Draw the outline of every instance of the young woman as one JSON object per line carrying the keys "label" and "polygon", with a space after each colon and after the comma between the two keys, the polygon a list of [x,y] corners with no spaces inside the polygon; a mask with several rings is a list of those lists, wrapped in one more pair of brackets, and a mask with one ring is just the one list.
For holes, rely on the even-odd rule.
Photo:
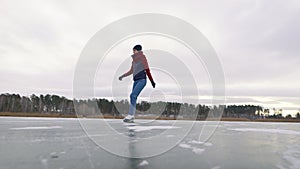
{"label": "young woman", "polygon": [[147,81],[146,79],[146,75],[147,75],[154,89],[155,87],[155,83],[150,72],[149,66],[146,58],[144,54],[143,55],[142,47],[141,45],[137,45],[133,47],[132,63],[130,70],[119,77],[119,80],[132,74],[133,74],[133,79],[134,81],[132,91],[130,95],[130,105],[128,115],[125,117],[123,121],[126,122],[133,123],[134,121],[134,117],[136,109],[136,104],[137,98],[138,96],[145,86]]}

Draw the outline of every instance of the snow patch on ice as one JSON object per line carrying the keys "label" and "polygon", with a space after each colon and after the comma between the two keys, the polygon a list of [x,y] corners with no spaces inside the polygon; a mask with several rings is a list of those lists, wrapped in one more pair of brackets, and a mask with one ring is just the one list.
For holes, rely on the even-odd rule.
{"label": "snow patch on ice", "polygon": [[216,166],[212,168],[210,169],[220,169],[220,166]]}
{"label": "snow patch on ice", "polygon": [[127,129],[133,130],[137,132],[146,131],[152,130],[156,129],[154,130],[170,129],[175,129],[180,127],[168,126],[130,126],[126,128],[129,128]]}
{"label": "snow patch on ice", "polygon": [[20,120],[42,120],[55,121],[59,120],[60,121],[69,121],[78,120],[78,118],[60,118],[50,117],[50,118],[48,117],[0,117],[0,119],[4,119],[5,118],[5,119]]}
{"label": "snow patch on ice", "polygon": [[47,140],[43,138],[37,138],[30,141],[33,143],[38,142],[42,142]]}
{"label": "snow patch on ice", "polygon": [[156,120],[156,122],[163,123],[173,123],[175,121],[171,120]]}
{"label": "snow patch on ice", "polygon": [[212,146],[213,144],[209,142],[204,143],[205,146]]}
{"label": "snow patch on ice", "polygon": [[189,143],[194,144],[203,144],[205,143],[200,141],[194,140],[190,141],[189,142]]}
{"label": "snow patch on ice", "polygon": [[39,127],[26,127],[14,128],[10,128],[10,130],[37,130],[52,129],[59,129],[63,127],[61,126],[43,126]]}
{"label": "snow patch on ice", "polygon": [[41,158],[40,160],[42,165],[44,169],[48,169],[48,160],[45,158]]}
{"label": "snow patch on ice", "polygon": [[195,147],[192,146],[192,145],[184,143],[182,143],[178,145],[179,147],[187,149],[191,149],[193,153],[194,152],[196,154],[202,154],[205,150],[206,149]]}
{"label": "snow patch on ice", "polygon": [[192,147],[192,151],[196,154],[201,154],[206,150],[204,149],[194,147]]}
{"label": "snow patch on ice", "polygon": [[182,143],[178,145],[180,146],[178,147],[184,148],[188,148],[188,149],[192,148],[192,146],[188,144]]}
{"label": "snow patch on ice", "polygon": [[209,142],[203,142],[195,140],[189,141],[190,144],[195,144],[207,146],[212,146],[213,144]]}
{"label": "snow patch on ice", "polygon": [[300,135],[300,131],[291,130],[279,129],[269,129],[253,128],[228,128],[228,130],[238,131],[247,132],[264,132],[278,134],[287,134],[296,135]]}
{"label": "snow patch on ice", "polygon": [[140,165],[138,166],[144,166],[149,165],[148,161],[144,160],[138,164]]}

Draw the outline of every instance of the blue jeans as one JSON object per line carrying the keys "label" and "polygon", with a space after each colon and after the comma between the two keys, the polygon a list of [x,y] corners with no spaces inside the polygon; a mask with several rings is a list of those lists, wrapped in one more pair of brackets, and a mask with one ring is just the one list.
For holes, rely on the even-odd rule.
{"label": "blue jeans", "polygon": [[134,80],[132,91],[130,95],[130,102],[129,113],[127,114],[132,115],[133,115],[134,117],[136,109],[136,104],[137,98],[140,93],[145,86],[147,81],[146,79],[140,79],[135,81]]}

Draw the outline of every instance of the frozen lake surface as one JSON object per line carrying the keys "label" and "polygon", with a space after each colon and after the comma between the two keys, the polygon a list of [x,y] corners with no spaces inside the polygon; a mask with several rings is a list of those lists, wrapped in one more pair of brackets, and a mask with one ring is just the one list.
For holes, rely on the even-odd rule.
{"label": "frozen lake surface", "polygon": [[[174,125],[174,121],[155,121],[137,120],[135,124],[124,124],[119,120],[98,120],[83,119],[80,124],[79,119],[43,118],[0,117],[0,169],[103,169],[131,169],[138,168],[145,169],[149,168],[180,169],[247,169],[269,168],[288,169],[300,169],[300,123],[269,123],[247,122],[220,122],[210,137],[204,141],[198,138],[200,133],[205,134],[206,130],[202,130],[204,125],[208,126],[211,124],[204,122],[195,122],[193,127],[182,140],[164,151],[159,151],[160,153],[146,157],[147,153],[152,154],[163,147],[173,143],[179,137],[177,133],[182,131],[180,125],[184,126],[192,122],[183,121],[178,125]],[[88,125],[88,127],[82,127],[83,123]],[[155,141],[147,143],[145,142],[153,139]],[[110,130],[105,124],[110,125]]]}

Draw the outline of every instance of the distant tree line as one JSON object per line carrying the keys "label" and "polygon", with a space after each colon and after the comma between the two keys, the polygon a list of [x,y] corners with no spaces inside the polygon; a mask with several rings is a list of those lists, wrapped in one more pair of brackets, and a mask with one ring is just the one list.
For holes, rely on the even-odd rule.
{"label": "distant tree line", "polygon": [[[0,112],[8,112],[31,113],[48,114],[71,115],[79,115],[85,117],[92,116],[96,116],[100,114],[100,112],[104,115],[118,117],[126,114],[129,107],[129,103],[127,100],[115,101],[104,99],[103,98],[99,99],[93,98],[94,99],[71,100],[62,96],[46,94],[37,96],[33,94],[28,97],[17,94],[7,94],[0,94]],[[274,114],[270,115],[270,110],[260,106],[250,105],[221,105],[217,106],[197,105],[185,103],[167,102],[160,102],[162,101],[151,103],[143,101],[137,104],[137,114],[145,116],[155,116],[177,118],[177,117],[199,119],[199,120],[209,118],[223,117],[230,118],[245,118],[249,119],[268,118],[273,118],[277,119],[286,118],[293,118],[290,114],[285,117],[282,116],[282,109],[273,109]],[[296,118],[300,119],[300,114],[298,111]]]}
{"label": "distant tree line", "polygon": [[1,94],[0,97],[0,112],[14,112],[35,113],[57,113],[70,114],[74,114],[74,108],[73,101],[66,98],[55,95],[48,95],[50,94],[37,96],[33,94],[29,97],[23,96],[18,95],[20,94]]}

